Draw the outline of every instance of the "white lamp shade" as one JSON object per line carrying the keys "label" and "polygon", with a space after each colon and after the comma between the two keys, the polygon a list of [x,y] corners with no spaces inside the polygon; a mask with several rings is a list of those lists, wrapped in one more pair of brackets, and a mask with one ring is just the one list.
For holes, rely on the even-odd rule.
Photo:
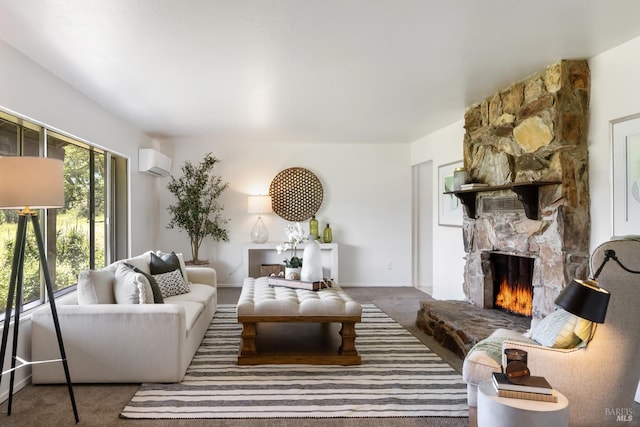
{"label": "white lamp shade", "polygon": [[253,214],[257,214],[268,213],[272,212],[272,206],[271,197],[267,195],[260,195],[256,196],[248,196],[248,213]]}
{"label": "white lamp shade", "polygon": [[56,208],[64,206],[64,185],[63,162],[60,160],[48,158],[21,156],[0,157],[0,209],[49,208]]}

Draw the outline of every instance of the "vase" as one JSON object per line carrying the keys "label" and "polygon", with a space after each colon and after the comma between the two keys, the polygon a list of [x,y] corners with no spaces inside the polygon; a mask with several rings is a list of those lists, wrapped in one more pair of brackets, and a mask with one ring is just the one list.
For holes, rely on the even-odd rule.
{"label": "vase", "polygon": [[318,239],[319,237],[319,225],[318,221],[315,216],[314,214],[309,222],[309,233],[312,239]]}
{"label": "vase", "polygon": [[300,276],[302,267],[293,268],[289,267],[285,267],[285,279],[292,280],[300,280]]}
{"label": "vase", "polygon": [[260,216],[258,216],[257,220],[253,227],[251,231],[251,240],[255,243],[265,243],[268,239],[268,231],[265,225]]}
{"label": "vase", "polygon": [[327,223],[323,231],[323,236],[322,236],[324,244],[325,243],[331,243],[332,241],[332,231],[329,224]]}
{"label": "vase", "polygon": [[316,240],[312,240],[306,246],[303,253],[303,257],[304,262],[300,274],[300,280],[307,282],[317,282],[323,279],[321,250],[319,244]]}

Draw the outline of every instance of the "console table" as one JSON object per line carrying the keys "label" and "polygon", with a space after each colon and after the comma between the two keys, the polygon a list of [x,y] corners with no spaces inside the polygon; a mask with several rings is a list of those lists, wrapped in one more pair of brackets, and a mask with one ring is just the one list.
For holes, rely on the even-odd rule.
{"label": "console table", "polygon": [[[265,243],[248,243],[244,245],[244,264],[247,269],[247,277],[252,277],[256,278],[260,276],[260,266],[263,264],[275,264],[282,263],[284,259],[291,256],[291,251],[287,251],[280,254],[277,253],[276,246],[282,243],[278,242],[269,242]],[[339,273],[338,268],[339,252],[337,243],[322,243],[320,246],[322,257],[323,276],[332,279],[339,284]],[[306,244],[299,244],[297,251],[298,256],[301,258]]]}

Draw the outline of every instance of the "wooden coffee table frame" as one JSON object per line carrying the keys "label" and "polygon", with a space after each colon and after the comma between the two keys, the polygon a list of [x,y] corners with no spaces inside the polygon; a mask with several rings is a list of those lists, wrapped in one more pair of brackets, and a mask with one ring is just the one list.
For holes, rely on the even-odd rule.
{"label": "wooden coffee table frame", "polygon": [[[238,358],[238,365],[273,364],[304,364],[327,365],[356,365],[361,364],[361,358],[356,349],[355,344],[356,335],[355,324],[361,321],[361,316],[238,316],[238,320],[243,326]],[[256,344],[257,323],[294,323],[341,323],[342,327],[339,333],[341,337],[341,344],[336,354],[315,355],[259,354]]]}

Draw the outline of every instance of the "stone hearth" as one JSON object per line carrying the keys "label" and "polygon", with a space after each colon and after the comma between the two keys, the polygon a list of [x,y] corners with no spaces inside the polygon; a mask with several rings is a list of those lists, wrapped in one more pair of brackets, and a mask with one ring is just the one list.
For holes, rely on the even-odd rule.
{"label": "stone hearth", "polygon": [[490,335],[495,329],[504,328],[524,333],[529,327],[529,319],[524,317],[517,317],[498,310],[480,308],[465,301],[445,301],[429,299],[422,300],[417,314],[416,325],[422,330],[431,336],[444,347],[452,351],[462,359],[463,359],[474,344]]}

